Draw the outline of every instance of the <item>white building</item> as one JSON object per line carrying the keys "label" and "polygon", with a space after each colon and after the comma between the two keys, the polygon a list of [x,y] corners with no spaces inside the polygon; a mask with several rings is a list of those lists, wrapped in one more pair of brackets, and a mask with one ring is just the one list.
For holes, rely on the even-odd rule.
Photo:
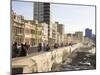
{"label": "white building", "polygon": [[48,24],[44,23],[41,23],[42,27],[42,41],[47,44],[48,42]]}

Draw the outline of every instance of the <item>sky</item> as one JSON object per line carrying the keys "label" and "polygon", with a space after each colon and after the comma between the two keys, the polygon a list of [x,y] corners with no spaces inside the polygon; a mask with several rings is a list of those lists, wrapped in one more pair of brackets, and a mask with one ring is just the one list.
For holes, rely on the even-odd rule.
{"label": "sky", "polygon": [[14,10],[17,14],[22,15],[23,15],[25,19],[27,19],[32,20],[33,18],[33,3],[32,2],[28,2],[18,1],[12,1],[12,10]]}
{"label": "sky", "polygon": [[53,10],[54,14],[53,12],[54,21],[58,21],[63,24],[64,24],[66,34],[67,33],[72,33],[76,31],[83,31],[85,34],[85,29],[88,28],[92,29],[94,34],[95,32],[95,7],[93,6],[84,6],[74,5],[60,4],[52,4]]}
{"label": "sky", "polygon": [[[77,5],[61,4],[51,4],[52,12],[52,21],[58,21],[60,23],[64,24],[64,32],[67,33],[74,33],[76,31],[83,31],[83,33],[85,33],[85,29],[88,28],[92,29],[93,35],[95,32],[95,7],[93,6],[83,6]],[[27,19],[31,19],[29,20],[33,19],[33,7],[34,9],[33,4],[32,2],[23,2],[13,1],[12,4],[12,8],[16,13],[24,16],[26,20]]]}

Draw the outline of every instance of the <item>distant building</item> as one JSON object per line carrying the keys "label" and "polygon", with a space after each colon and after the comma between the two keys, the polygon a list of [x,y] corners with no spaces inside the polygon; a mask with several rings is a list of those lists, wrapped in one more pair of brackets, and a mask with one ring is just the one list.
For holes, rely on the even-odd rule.
{"label": "distant building", "polygon": [[70,33],[64,34],[64,44],[75,44],[83,41],[83,32],[79,31],[72,34],[73,33]]}
{"label": "distant building", "polygon": [[57,31],[60,35],[61,39],[61,43],[65,42],[64,41],[64,25],[63,24],[59,24],[59,22],[55,22],[57,25]]}
{"label": "distant building", "polygon": [[64,45],[68,44],[68,39],[67,34],[64,34]]}
{"label": "distant building", "polygon": [[71,33],[69,33],[65,36],[67,36],[67,44],[69,44],[73,42],[73,37]]}
{"label": "distant building", "polygon": [[96,35],[94,34],[92,34],[92,39],[93,43],[96,43]]}
{"label": "distant building", "polygon": [[83,32],[79,31],[74,33],[76,34],[75,35],[79,41],[80,42],[84,41],[83,40]]}
{"label": "distant building", "polygon": [[73,35],[72,33],[72,40],[74,44],[79,42],[79,40],[77,36],[78,35],[74,33]]}
{"label": "distant building", "polygon": [[85,36],[91,39],[92,37],[92,30],[88,28],[86,28],[85,31]]}

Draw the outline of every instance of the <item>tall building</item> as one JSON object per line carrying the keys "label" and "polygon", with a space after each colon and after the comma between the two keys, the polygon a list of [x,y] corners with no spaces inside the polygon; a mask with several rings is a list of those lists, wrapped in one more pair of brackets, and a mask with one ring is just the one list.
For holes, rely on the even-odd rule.
{"label": "tall building", "polygon": [[92,30],[88,28],[86,28],[85,31],[85,36],[91,39],[92,35]]}
{"label": "tall building", "polygon": [[61,43],[65,42],[64,41],[64,25],[62,24],[57,23],[59,22],[55,22],[57,25],[57,31],[60,35],[61,39]]}
{"label": "tall building", "polygon": [[38,20],[39,22],[43,22],[48,24],[48,39],[51,35],[50,34],[51,29],[50,31],[50,26],[51,14],[50,3],[36,2],[34,2],[34,20]]}
{"label": "tall building", "polygon": [[34,2],[34,20],[38,20],[40,22],[44,22],[48,24],[50,24],[50,3],[46,3],[38,2]]}

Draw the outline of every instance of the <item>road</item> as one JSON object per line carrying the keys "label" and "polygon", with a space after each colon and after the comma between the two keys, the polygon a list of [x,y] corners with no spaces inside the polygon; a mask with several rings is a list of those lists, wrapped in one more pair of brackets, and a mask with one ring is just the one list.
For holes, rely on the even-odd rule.
{"label": "road", "polygon": [[[74,50],[71,55],[70,59],[72,59],[72,62],[69,64],[67,64],[63,65],[62,70],[65,71],[70,71],[83,70],[95,69],[95,67],[97,67],[92,64],[91,63],[90,59],[87,55],[89,54],[85,54],[88,53],[90,50],[88,52],[88,49],[84,51],[84,47],[82,51],[82,48],[80,49],[81,48]],[[91,52],[90,51],[89,56],[93,55],[95,55]],[[91,61],[94,62],[95,61],[96,63],[95,59],[97,58],[95,58]],[[93,49],[95,48],[91,49],[92,50],[95,50]],[[89,58],[89,59],[88,60],[88,58]],[[73,59],[74,59],[74,60],[73,61]],[[86,59],[86,60],[85,61],[85,59]]]}

